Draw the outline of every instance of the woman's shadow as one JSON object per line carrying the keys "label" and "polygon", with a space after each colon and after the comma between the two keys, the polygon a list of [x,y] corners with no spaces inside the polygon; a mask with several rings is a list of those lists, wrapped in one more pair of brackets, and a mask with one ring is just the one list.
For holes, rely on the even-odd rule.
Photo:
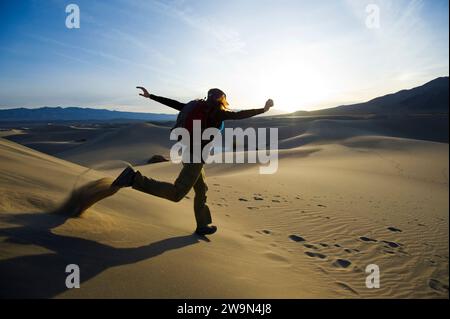
{"label": "woman's shadow", "polygon": [[26,213],[22,214],[10,214],[1,216],[1,220],[20,226],[0,229],[0,237],[6,237],[7,242],[18,244],[39,246],[50,251],[46,253],[29,255],[0,260],[0,298],[50,298],[68,290],[66,286],[66,279],[69,274],[65,272],[67,264],[77,264],[80,269],[80,281],[82,290],[84,283],[110,267],[130,264],[160,255],[167,251],[182,248],[199,242],[200,238],[194,234],[170,238],[148,244],[144,246],[132,248],[117,248],[86,239],[55,234],[52,229],[64,223],[68,217],[49,213]]}

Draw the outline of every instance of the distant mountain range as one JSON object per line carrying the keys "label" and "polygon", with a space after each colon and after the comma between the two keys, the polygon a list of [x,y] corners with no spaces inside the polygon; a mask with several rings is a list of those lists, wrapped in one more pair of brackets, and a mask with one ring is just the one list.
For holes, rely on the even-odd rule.
{"label": "distant mountain range", "polygon": [[33,109],[23,108],[17,108],[0,110],[0,121],[63,121],[86,120],[123,120],[121,119],[132,120],[159,121],[171,121],[176,119],[176,115],[172,114],[143,113],[135,112],[128,112],[114,111],[103,109],[98,109],[75,107],[69,107],[65,108],[59,107],[44,107]]}
{"label": "distant mountain range", "polygon": [[[329,115],[361,115],[365,114],[386,115],[427,114],[448,114],[449,110],[449,77],[440,77],[418,87],[375,98],[367,102],[349,105],[344,105],[332,108],[324,109],[313,111],[299,111],[289,114],[292,115],[308,116]],[[18,108],[0,110],[0,122],[13,121],[67,121],[90,120],[132,120],[155,121],[172,121],[176,119],[176,115],[172,114],[164,114],[129,112],[114,111],[103,109],[98,109],[75,107],[43,107],[38,109]]]}
{"label": "distant mountain range", "polygon": [[349,105],[344,105],[331,108],[312,111],[299,111],[291,114],[296,115],[308,115],[312,116],[321,115],[360,115],[364,114],[387,115],[424,114],[448,114],[449,110],[449,77],[439,77],[421,86],[406,90],[402,90],[396,93],[390,94],[380,97],[375,98],[367,102]]}

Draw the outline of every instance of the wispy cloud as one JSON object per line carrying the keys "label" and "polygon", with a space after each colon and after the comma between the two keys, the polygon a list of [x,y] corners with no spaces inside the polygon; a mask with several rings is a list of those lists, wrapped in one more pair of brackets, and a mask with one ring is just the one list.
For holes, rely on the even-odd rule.
{"label": "wispy cloud", "polygon": [[[185,80],[177,76],[166,71],[160,67],[155,67],[147,63],[136,62],[136,61],[109,53],[104,52],[99,50],[87,48],[64,42],[50,38],[38,35],[29,34],[28,36],[34,39],[42,42],[47,44],[51,44],[85,53],[90,55],[111,61],[119,64],[126,65],[136,68],[146,70],[158,75],[163,78],[177,84],[180,87],[184,87],[188,89],[192,89],[185,85]],[[66,55],[66,57],[74,59],[80,59],[75,55]]]}
{"label": "wispy cloud", "polygon": [[129,2],[138,7],[143,7],[147,10],[157,11],[170,17],[178,20],[190,27],[207,35],[215,42],[217,50],[222,53],[244,53],[246,44],[242,38],[238,30],[234,28],[215,21],[211,21],[208,17],[199,15],[184,1],[163,2],[155,0],[152,0],[147,2],[137,1],[131,1]]}
{"label": "wispy cloud", "polygon": [[139,51],[148,55],[153,59],[156,59],[158,64],[169,65],[174,65],[175,63],[174,59],[169,57],[165,55],[160,51],[154,48],[155,47],[144,41],[139,37],[123,31],[119,29],[115,28],[111,28],[106,32],[102,32],[101,35],[105,38],[109,38],[122,43],[133,49],[132,51],[139,50]]}
{"label": "wispy cloud", "polygon": [[365,40],[364,46],[367,52],[366,56],[368,60],[370,55],[370,63],[379,65],[378,71],[383,73],[384,78],[397,79],[401,82],[415,78],[418,83],[430,78],[430,74],[440,73],[446,67],[438,67],[436,61],[440,59],[440,53],[435,48],[436,44],[435,31],[430,28],[431,21],[424,19],[425,8],[426,4],[424,0],[346,0],[347,7],[364,29],[367,16],[365,9],[368,4],[375,4],[379,6],[380,12],[380,29],[366,29],[366,32],[361,33]]}

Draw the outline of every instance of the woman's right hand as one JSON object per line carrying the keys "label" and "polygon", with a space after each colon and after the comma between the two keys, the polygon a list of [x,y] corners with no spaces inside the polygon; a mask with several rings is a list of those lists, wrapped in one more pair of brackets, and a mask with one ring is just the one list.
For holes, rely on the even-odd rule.
{"label": "woman's right hand", "polygon": [[265,104],[264,108],[264,112],[267,112],[270,108],[274,106],[274,103],[272,99],[268,99]]}
{"label": "woman's right hand", "polygon": [[143,92],[144,93],[139,93],[139,95],[144,97],[146,98],[150,98],[150,94],[146,89],[146,88],[138,86],[135,88],[142,90]]}

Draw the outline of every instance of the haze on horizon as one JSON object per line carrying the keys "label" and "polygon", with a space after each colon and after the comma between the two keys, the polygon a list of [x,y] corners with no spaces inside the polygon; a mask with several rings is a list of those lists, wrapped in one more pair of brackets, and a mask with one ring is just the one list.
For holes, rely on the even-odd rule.
{"label": "haze on horizon", "polygon": [[[309,110],[365,101],[377,96],[420,85],[437,77],[449,75],[449,36],[448,1],[403,0],[279,1],[228,1],[224,2],[200,1],[150,1],[128,0],[99,1],[73,0],[80,7],[81,29],[68,29],[65,25],[67,1],[23,1],[1,1],[0,6],[0,108],[55,106],[76,106],[114,109],[124,111],[170,113],[170,109],[138,97],[135,85],[145,85],[152,93],[170,97],[184,101],[204,97],[209,87],[220,87],[226,92],[232,108],[246,108],[262,106],[266,98],[273,98],[279,111]],[[380,28],[367,28],[367,4],[376,4],[380,10]]]}

